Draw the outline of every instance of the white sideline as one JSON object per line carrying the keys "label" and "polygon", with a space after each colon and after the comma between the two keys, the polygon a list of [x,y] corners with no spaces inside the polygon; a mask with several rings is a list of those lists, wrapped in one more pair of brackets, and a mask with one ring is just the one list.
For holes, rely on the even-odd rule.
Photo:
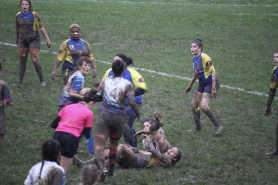
{"label": "white sideline", "polygon": [[[168,77],[175,78],[183,80],[190,81],[191,79],[191,78],[174,75],[169,74],[162,72],[152,70],[143,68],[139,68],[135,67],[133,68],[139,71],[144,71],[150,73],[151,73],[162,76]],[[234,87],[226,85],[221,84],[221,88],[225,88],[227,89],[234,90],[251,94],[262,96],[268,96],[268,94],[262,93],[263,92],[253,91],[248,91],[242,88],[236,87]],[[17,45],[9,43],[4,42],[0,42],[0,45],[2,45],[16,47]],[[41,52],[46,53],[50,53],[55,55],[59,54],[57,52],[44,50],[40,50]],[[110,65],[112,63],[105,61],[97,60],[97,62]]]}
{"label": "white sideline", "polygon": [[[201,6],[224,6],[228,7],[232,6],[237,7],[277,7],[278,5],[278,4],[271,5],[271,4],[262,5],[254,4],[208,4],[204,3],[198,4],[186,2],[182,3],[184,2],[138,2],[120,1],[113,1],[93,0],[74,0],[71,2],[76,2],[74,3],[81,2],[85,2],[102,3],[114,3],[131,4],[146,4],[163,5],[184,5]],[[44,2],[48,3],[50,1],[41,1],[39,0],[35,2]],[[53,1],[58,1],[56,0],[55,0]]]}

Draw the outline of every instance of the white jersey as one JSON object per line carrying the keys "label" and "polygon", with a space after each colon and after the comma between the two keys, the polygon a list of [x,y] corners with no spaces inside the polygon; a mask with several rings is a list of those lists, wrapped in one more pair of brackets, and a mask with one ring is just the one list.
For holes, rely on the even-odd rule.
{"label": "white jersey", "polygon": [[98,92],[97,94],[101,96],[102,94],[103,98],[103,102],[108,109],[111,108],[124,109],[125,107],[125,101],[126,97],[130,94],[133,94],[134,96],[134,89],[132,83],[125,79],[121,77],[113,77],[111,76],[102,81],[99,86],[97,90]]}
{"label": "white jersey", "polygon": [[41,177],[39,180],[39,175],[42,164],[42,162],[40,162],[35,165],[31,168],[27,177],[24,182],[24,185],[63,185],[65,184],[66,174],[63,168],[56,163],[57,162],[47,161],[45,159],[43,166],[40,177]]}

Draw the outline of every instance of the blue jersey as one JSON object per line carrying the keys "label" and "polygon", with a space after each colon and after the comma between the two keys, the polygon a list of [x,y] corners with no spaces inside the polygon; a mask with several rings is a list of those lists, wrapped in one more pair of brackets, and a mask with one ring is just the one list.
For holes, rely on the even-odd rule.
{"label": "blue jersey", "polygon": [[201,53],[200,55],[196,57],[194,56],[192,60],[193,64],[193,68],[194,72],[198,77],[199,83],[201,84],[205,84],[212,83],[212,72],[216,71],[215,70],[213,65],[212,64],[211,58],[206,54],[205,53]]}
{"label": "blue jersey", "polygon": [[271,75],[270,88],[273,89],[277,88],[278,74],[278,68],[276,65],[271,72]]}
{"label": "blue jersey", "polygon": [[61,61],[59,62],[64,62],[62,67],[62,71],[64,71],[68,70],[68,72],[70,72],[74,70],[74,69],[77,65],[78,59],[82,56],[86,56],[90,58],[90,60],[94,60],[94,58],[91,52],[91,49],[89,43],[81,39],[75,40],[71,38],[62,43],[60,47],[58,57],[57,55],[57,60]]}

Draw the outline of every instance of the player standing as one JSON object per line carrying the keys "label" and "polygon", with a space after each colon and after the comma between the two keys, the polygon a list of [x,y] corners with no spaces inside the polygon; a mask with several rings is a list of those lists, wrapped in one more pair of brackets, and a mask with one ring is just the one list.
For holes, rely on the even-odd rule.
{"label": "player standing", "polygon": [[[265,111],[265,115],[268,116],[270,116],[272,112],[271,109],[271,105],[273,101],[276,91],[278,79],[278,49],[274,54],[274,62],[275,66],[272,71],[271,74],[270,84],[270,88],[268,98],[267,106]],[[266,155],[277,156],[278,154],[278,111],[277,109],[276,122],[276,149],[274,151],[267,153],[266,154]]]}
{"label": "player standing", "polygon": [[18,46],[18,54],[20,59],[19,76],[18,83],[22,85],[23,78],[26,70],[26,66],[28,54],[30,52],[32,62],[39,77],[40,82],[42,87],[46,85],[43,78],[42,68],[39,62],[40,48],[40,37],[38,33],[39,28],[46,40],[46,45],[50,48],[51,43],[47,33],[38,14],[32,10],[32,4],[30,0],[20,0],[21,12],[16,13],[16,43]]}
{"label": "player standing", "polygon": [[191,107],[193,111],[194,118],[196,126],[195,131],[201,131],[200,113],[200,109],[208,116],[215,126],[216,130],[214,135],[221,135],[223,128],[215,116],[212,111],[208,106],[211,99],[211,97],[215,97],[220,85],[215,69],[213,65],[210,57],[206,54],[202,52],[203,46],[201,39],[195,39],[191,44],[191,53],[194,55],[193,60],[193,65],[194,73],[189,85],[186,87],[185,92],[186,94],[189,93],[194,83],[198,78],[199,84],[195,92],[193,99],[191,103]]}

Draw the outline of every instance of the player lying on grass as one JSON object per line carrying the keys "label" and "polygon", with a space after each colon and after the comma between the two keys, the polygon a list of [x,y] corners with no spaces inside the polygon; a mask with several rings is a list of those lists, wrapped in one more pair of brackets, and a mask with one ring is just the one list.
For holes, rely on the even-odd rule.
{"label": "player lying on grass", "polygon": [[[177,163],[181,159],[182,155],[181,151],[178,147],[173,147],[165,138],[159,128],[163,125],[163,121],[158,113],[154,113],[156,120],[148,129],[144,129],[140,131],[135,134],[136,136],[143,135],[145,142],[145,148],[147,148],[147,151],[143,150],[139,150],[136,148],[127,145],[120,144],[117,149],[117,154],[116,161],[121,167],[126,168],[138,168],[161,167],[168,167]],[[94,158],[88,161],[82,161],[75,156],[74,159],[73,164],[77,165],[77,166],[81,167],[85,164],[92,163],[96,163]],[[106,156],[108,156],[109,149],[105,151]]]}

